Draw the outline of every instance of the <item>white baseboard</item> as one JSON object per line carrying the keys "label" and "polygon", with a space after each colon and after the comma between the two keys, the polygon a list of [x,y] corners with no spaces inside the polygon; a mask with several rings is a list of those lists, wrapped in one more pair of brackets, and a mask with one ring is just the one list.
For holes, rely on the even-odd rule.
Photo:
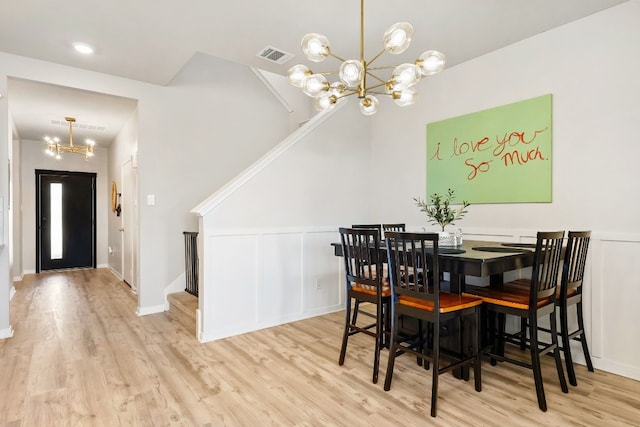
{"label": "white baseboard", "polygon": [[107,268],[118,280],[123,280],[123,279],[120,273],[113,269],[110,265],[107,265],[103,268]]}
{"label": "white baseboard", "polygon": [[144,307],[138,307],[136,313],[139,316],[143,316],[153,314],[161,313],[165,311],[165,306],[166,305],[162,304],[160,305]]}
{"label": "white baseboard", "polygon": [[[633,366],[610,360],[592,357],[592,361],[594,368],[611,373],[629,378],[640,381],[640,368]],[[582,355],[577,355],[575,358],[575,362],[582,364],[586,364]]]}
{"label": "white baseboard", "polygon": [[13,337],[14,333],[13,329],[10,325],[9,328],[8,328],[1,330],[0,331],[0,339],[4,339]]}
{"label": "white baseboard", "polygon": [[16,292],[16,290],[14,286],[12,286],[10,290],[9,299],[10,302],[11,300],[14,296]]}
{"label": "white baseboard", "polygon": [[[294,315],[281,317],[280,318],[257,323],[253,322],[248,322],[244,324],[233,325],[230,327],[221,327],[206,333],[200,330],[198,324],[198,340],[202,343],[213,341],[254,331],[284,324],[335,312],[345,309],[343,304],[334,305],[312,310],[304,313],[299,313]],[[197,320],[200,314],[198,309]]]}

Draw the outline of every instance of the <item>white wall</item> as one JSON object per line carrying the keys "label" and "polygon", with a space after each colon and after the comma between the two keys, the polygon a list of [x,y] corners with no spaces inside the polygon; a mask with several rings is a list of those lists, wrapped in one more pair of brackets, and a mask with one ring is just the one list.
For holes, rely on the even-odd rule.
{"label": "white wall", "polygon": [[338,267],[341,261],[333,255],[330,244],[338,239],[338,226],[368,220],[370,207],[369,196],[369,120],[360,114],[356,105],[346,105],[332,115],[327,115],[325,121],[279,156],[259,169],[256,175],[225,199],[225,188],[220,193],[221,203],[206,212],[202,219],[200,246],[201,250],[200,321],[199,339],[206,341],[341,309],[343,295]]}
{"label": "white wall", "polygon": [[13,280],[21,280],[23,273],[22,238],[22,201],[21,166],[22,151],[20,141],[16,135],[12,135],[11,172],[11,207],[10,205],[12,236],[12,247],[11,274]]}
{"label": "white wall", "polygon": [[25,140],[21,142],[22,154],[21,170],[22,192],[22,254],[24,273],[35,273],[36,269],[36,191],[35,170],[38,169],[96,173],[96,261],[98,266],[107,267],[107,231],[108,225],[106,212],[110,212],[110,188],[108,184],[107,161],[107,149],[98,147],[95,148],[95,156],[86,162],[84,156],[67,154],[58,160],[44,153],[44,142]]}
{"label": "white wall", "polygon": [[[111,184],[115,182],[119,192],[123,188],[122,183],[122,165],[137,155],[137,131],[138,127],[137,112],[134,112],[113,141],[108,150],[108,179],[109,197],[111,197]],[[108,226],[108,244],[112,251],[108,256],[108,264],[110,269],[121,278],[123,277],[122,254],[122,233],[119,231],[122,226],[121,218],[111,211],[111,203],[109,203]],[[136,236],[133,240],[137,243],[134,246],[138,246]]]}
{"label": "white wall", "polygon": [[[197,220],[188,210],[288,135],[288,112],[249,68],[199,54],[195,55],[169,86],[163,87],[4,53],[0,53],[0,90],[5,96],[0,102],[0,142],[6,150],[5,134],[8,126],[6,80],[8,76],[131,98],[138,101],[138,180],[140,201],[145,201],[147,195],[156,195],[156,206],[140,205],[139,304],[138,313],[144,314],[164,310],[164,289],[180,275],[184,268],[184,246],[182,231],[197,228]],[[0,318],[6,307],[8,324],[8,304],[0,282]],[[0,164],[0,176],[7,177],[6,160]],[[29,236],[24,235],[23,242],[28,243]],[[111,197],[108,190],[104,198]]]}
{"label": "white wall", "polygon": [[627,269],[640,259],[640,200],[635,196],[638,178],[637,160],[640,156],[637,127],[640,122],[640,81],[636,75],[640,65],[640,55],[636,54],[640,45],[640,1],[634,0],[559,28],[549,31],[428,78],[420,85],[421,98],[416,105],[403,109],[387,106],[374,118],[372,129],[372,168],[377,171],[402,161],[407,166],[388,174],[373,174],[374,186],[386,201],[373,206],[373,219],[383,221],[395,220],[426,225],[426,219],[411,200],[416,196],[426,196],[426,124],[432,122],[549,93],[553,94],[553,203],[531,204],[472,205],[466,217],[458,223],[466,233],[485,233],[498,236],[532,232],[545,229],[592,229],[594,234],[589,275],[586,281],[588,329],[596,366],[640,379],[640,341],[629,339],[628,328],[620,326],[640,324],[640,313],[627,302],[640,298],[637,275]]}
{"label": "white wall", "polygon": [[[197,218],[190,213],[190,209],[249,165],[288,135],[288,112],[249,68],[197,53],[186,65],[166,89],[167,99],[149,104],[141,99],[139,106],[138,160],[140,215],[140,293],[141,313],[164,310],[164,294],[149,294],[144,284],[155,283],[163,289],[184,272],[184,242],[183,231],[196,231],[198,227]],[[150,207],[146,202],[148,195],[154,195],[156,203]]]}
{"label": "white wall", "polygon": [[7,80],[6,75],[0,74],[0,93],[3,95],[0,99],[0,199],[2,199],[0,210],[0,339],[11,337],[14,333],[10,323],[9,302],[12,285],[11,271],[9,263],[9,255],[8,234],[10,231],[7,219],[9,215],[8,204],[8,173],[7,168],[9,157],[9,144],[12,143],[12,135],[9,118],[7,94]]}

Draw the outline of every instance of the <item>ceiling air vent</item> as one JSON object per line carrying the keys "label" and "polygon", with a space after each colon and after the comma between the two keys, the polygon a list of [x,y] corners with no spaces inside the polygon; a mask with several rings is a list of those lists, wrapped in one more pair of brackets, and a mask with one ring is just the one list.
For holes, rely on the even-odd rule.
{"label": "ceiling air vent", "polygon": [[277,64],[284,64],[293,58],[295,55],[288,53],[276,48],[271,46],[267,46],[259,52],[256,56]]}
{"label": "ceiling air vent", "polygon": [[[73,122],[72,125],[73,128],[84,129],[101,132],[106,132],[106,126],[102,125],[89,124],[83,123]],[[69,124],[66,120],[51,120],[52,125],[62,126],[68,128]]]}

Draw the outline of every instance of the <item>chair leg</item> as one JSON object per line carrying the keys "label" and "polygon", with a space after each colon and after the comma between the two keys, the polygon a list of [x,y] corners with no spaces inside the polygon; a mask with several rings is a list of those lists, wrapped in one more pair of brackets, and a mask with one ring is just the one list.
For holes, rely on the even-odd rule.
{"label": "chair leg", "polygon": [[433,336],[432,355],[433,359],[432,380],[431,410],[431,416],[436,418],[437,410],[437,399],[439,376],[440,366],[439,362],[440,350],[440,334],[439,327],[434,325],[433,330]]}
{"label": "chair leg", "polygon": [[[503,313],[494,313],[494,316],[497,316],[497,321],[496,332],[493,339],[492,352],[494,354],[504,356],[504,339],[506,319],[506,315]],[[490,361],[491,365],[495,366],[497,362],[495,358],[491,358]]]}
{"label": "chair leg", "polygon": [[389,354],[386,373],[384,387],[384,391],[389,391],[390,390],[393,374],[395,359],[398,346],[396,342],[397,339],[396,336],[397,323],[398,319],[396,314],[392,319],[390,341],[390,345]]}
{"label": "chair leg", "polygon": [[474,363],[474,380],[475,390],[480,393],[481,389],[481,351],[480,347],[481,337],[481,324],[480,308],[478,305],[475,309],[474,314],[475,329],[471,330],[476,332],[472,334],[473,338],[472,343],[473,349],[476,359]]}
{"label": "chair leg", "polygon": [[[343,334],[342,342],[339,359],[339,365],[343,365],[345,359],[348,340],[349,335],[350,331],[351,319],[351,297],[347,296],[346,306],[345,311],[345,326]],[[357,308],[358,301],[356,301],[356,310]],[[355,312],[354,317],[355,319]]]}
{"label": "chair leg", "polygon": [[382,303],[378,303],[376,309],[376,337],[375,342],[374,357],[373,376],[372,380],[374,384],[378,382],[378,377],[380,357],[380,351],[384,335],[383,330],[383,326],[384,322],[383,317],[383,310]]}
{"label": "chair leg", "polygon": [[523,317],[521,319],[520,341],[520,349],[525,351],[526,347],[527,329],[527,319]]}
{"label": "chair leg", "polygon": [[568,319],[566,302],[560,305],[560,335],[562,343],[562,347],[565,359],[566,369],[567,367],[567,375],[569,379],[569,383],[573,386],[577,386],[577,381],[573,364],[571,352],[570,343],[568,324]]}
{"label": "chair leg", "polygon": [[539,407],[543,412],[547,412],[547,408],[541,370],[540,357],[538,349],[537,324],[537,319],[533,315],[529,320],[530,349],[532,366],[537,397]]}
{"label": "chair leg", "polygon": [[[469,353],[470,349],[465,347],[469,338],[467,330],[472,331],[469,324],[471,323],[470,316],[460,316],[458,320],[460,324],[459,343],[460,352],[459,356],[460,360],[462,360],[475,353]],[[461,374],[461,378],[465,381],[469,381],[470,371],[468,364],[460,368]]]}
{"label": "chair leg", "polygon": [[359,311],[359,306],[361,303],[361,301],[359,300],[355,300],[354,308],[353,313],[353,318],[351,319],[351,323],[355,325],[356,323]]}
{"label": "chair leg", "polygon": [[553,351],[557,370],[561,388],[564,393],[568,393],[568,389],[566,380],[564,374],[562,365],[562,361],[560,355],[560,350],[558,344],[557,326],[556,315],[555,311],[549,315],[550,323],[551,337],[552,345],[556,345]]}
{"label": "chair leg", "polygon": [[584,322],[583,317],[582,302],[577,303],[577,317],[579,329],[583,332],[580,334],[580,340],[582,345],[584,357],[589,371],[593,372],[594,370],[591,359],[584,330]]}

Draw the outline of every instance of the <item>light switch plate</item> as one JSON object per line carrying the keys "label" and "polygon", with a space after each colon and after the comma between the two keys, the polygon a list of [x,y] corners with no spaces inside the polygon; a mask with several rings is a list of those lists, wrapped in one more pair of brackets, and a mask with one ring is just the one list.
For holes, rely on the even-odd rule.
{"label": "light switch plate", "polygon": [[147,205],[151,206],[155,205],[155,195],[151,194],[150,194],[148,195],[147,196]]}

